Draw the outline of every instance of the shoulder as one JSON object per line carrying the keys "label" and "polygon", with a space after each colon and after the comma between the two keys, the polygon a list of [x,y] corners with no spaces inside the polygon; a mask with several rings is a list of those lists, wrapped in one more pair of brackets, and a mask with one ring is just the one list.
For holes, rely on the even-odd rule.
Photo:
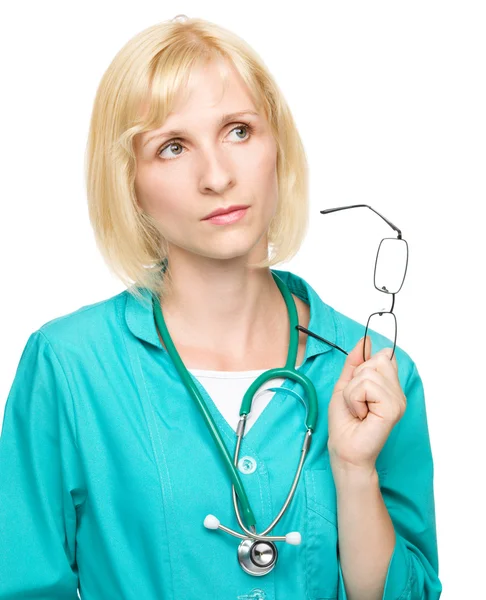
{"label": "shoulder", "polygon": [[82,306],[72,311],[48,321],[41,325],[35,333],[40,334],[50,343],[53,348],[80,348],[87,345],[92,345],[113,340],[113,335],[119,334],[121,329],[123,312],[126,302],[127,289],[109,298]]}

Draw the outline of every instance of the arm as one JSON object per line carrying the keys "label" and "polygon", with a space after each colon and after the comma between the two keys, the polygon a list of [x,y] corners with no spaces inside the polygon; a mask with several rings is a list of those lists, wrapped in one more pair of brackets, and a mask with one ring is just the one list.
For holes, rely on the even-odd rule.
{"label": "arm", "polygon": [[78,577],[75,555],[75,542],[77,511],[85,497],[76,440],[70,390],[63,370],[46,337],[40,330],[30,336],[24,349],[5,407],[0,443],[0,599],[7,600],[15,598],[34,598],[54,600],[77,600]]}
{"label": "arm", "polygon": [[389,563],[396,543],[394,528],[380,491],[378,475],[375,469],[373,473],[367,474],[333,471],[336,486],[340,567],[340,577],[346,581],[347,600],[382,600],[385,580]]}
{"label": "arm", "polygon": [[[433,462],[429,437],[422,381],[414,363],[404,389],[407,400],[407,408],[402,418],[395,427],[378,460],[387,466],[379,482],[377,472],[367,476],[355,473],[335,473],[338,508],[338,527],[340,560],[338,600],[439,600],[442,588],[438,575],[438,561],[433,484]],[[365,581],[366,591],[362,587]]]}

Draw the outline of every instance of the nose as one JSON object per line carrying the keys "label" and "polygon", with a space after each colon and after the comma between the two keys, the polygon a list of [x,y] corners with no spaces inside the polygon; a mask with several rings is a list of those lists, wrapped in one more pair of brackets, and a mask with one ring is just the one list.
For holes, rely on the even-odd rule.
{"label": "nose", "polygon": [[223,193],[234,185],[235,181],[235,176],[233,170],[233,166],[228,158],[225,154],[224,149],[220,149],[208,148],[204,153],[204,158],[202,166],[202,174],[200,180],[200,186],[203,193],[213,192],[219,194]]}

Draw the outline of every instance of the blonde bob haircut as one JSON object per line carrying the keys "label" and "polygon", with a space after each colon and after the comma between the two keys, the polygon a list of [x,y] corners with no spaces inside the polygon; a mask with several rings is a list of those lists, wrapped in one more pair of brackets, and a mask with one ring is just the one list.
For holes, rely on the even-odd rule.
{"label": "blonde bob haircut", "polygon": [[102,77],[94,99],[85,157],[86,182],[89,217],[94,231],[95,241],[111,271],[127,285],[128,291],[142,301],[144,297],[138,288],[148,288],[162,300],[170,282],[168,263],[168,242],[162,235],[155,220],[140,208],[135,192],[136,157],[133,144],[134,135],[161,127],[179,97],[187,88],[192,71],[214,59],[220,66],[222,81],[225,82],[225,60],[233,65],[246,84],[257,109],[268,121],[277,146],[277,164],[278,206],[267,231],[268,243],[267,258],[249,267],[266,268],[291,259],[300,247],[308,228],[308,189],[307,162],[303,146],[291,113],[282,93],[261,59],[249,45],[233,33],[215,24],[199,18],[190,18],[184,21],[165,21],[145,29],[128,41],[116,55]]}

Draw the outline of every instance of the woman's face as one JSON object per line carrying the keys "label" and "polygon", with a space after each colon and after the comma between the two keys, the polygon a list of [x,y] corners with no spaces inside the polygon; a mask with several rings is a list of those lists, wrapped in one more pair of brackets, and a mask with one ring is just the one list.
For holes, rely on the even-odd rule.
{"label": "woman's face", "polygon": [[[134,146],[137,159],[135,189],[139,206],[157,221],[159,230],[169,243],[170,252],[182,250],[213,259],[227,259],[245,256],[252,262],[267,257],[267,229],[276,210],[278,199],[276,162],[277,154],[276,144],[264,115],[246,113],[252,111],[257,112],[246,87],[236,70],[230,64],[225,92],[216,64],[210,63],[194,74],[190,95],[184,104],[178,103],[161,128],[137,135]],[[235,205],[249,206],[242,218],[230,224],[216,224],[203,219],[216,209]],[[227,117],[221,124],[222,116],[241,111],[245,114]],[[175,136],[170,130],[185,130]]]}

